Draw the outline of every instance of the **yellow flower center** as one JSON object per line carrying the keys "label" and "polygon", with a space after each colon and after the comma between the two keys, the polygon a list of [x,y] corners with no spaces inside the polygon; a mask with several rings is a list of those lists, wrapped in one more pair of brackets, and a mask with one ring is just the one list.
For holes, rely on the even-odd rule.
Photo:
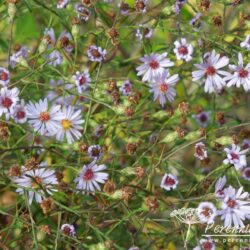
{"label": "yellow flower center", "polygon": [[67,119],[63,119],[61,122],[62,126],[64,129],[65,130],[67,130],[71,128],[72,126],[72,122],[71,121]]}

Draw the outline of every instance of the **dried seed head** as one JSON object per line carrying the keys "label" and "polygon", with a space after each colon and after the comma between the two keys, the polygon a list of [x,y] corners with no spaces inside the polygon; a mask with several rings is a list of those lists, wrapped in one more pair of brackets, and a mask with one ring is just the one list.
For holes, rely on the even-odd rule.
{"label": "dried seed head", "polygon": [[114,104],[117,105],[120,103],[120,93],[118,91],[114,91],[112,94]]}
{"label": "dried seed head", "polygon": [[56,171],[56,177],[59,183],[60,182],[63,180],[64,176],[62,172],[60,171]]}
{"label": "dried seed head", "polygon": [[131,155],[135,153],[138,147],[139,142],[138,144],[138,142],[134,143],[128,143],[126,146],[127,151],[129,155]]}
{"label": "dried seed head", "polygon": [[180,104],[179,102],[178,109],[182,112],[180,113],[187,114],[189,113],[189,104],[186,102],[181,102]]}
{"label": "dried seed head", "polygon": [[233,0],[232,3],[233,6],[239,5],[243,3],[244,0]]}
{"label": "dried seed head", "polygon": [[111,20],[115,20],[116,16],[116,13],[111,11],[112,12],[108,12],[107,14],[109,19]]}
{"label": "dried seed head", "polygon": [[119,37],[119,32],[116,30],[118,29],[116,29],[112,27],[113,28],[111,28],[107,31],[107,35],[108,34],[110,38],[115,39]]}
{"label": "dried seed head", "polygon": [[4,141],[8,140],[9,136],[10,136],[10,132],[8,126],[0,126],[0,139]]}
{"label": "dried seed head", "polygon": [[134,104],[138,104],[141,98],[141,94],[138,90],[135,94],[128,96],[129,103],[130,102]]}
{"label": "dried seed head", "polygon": [[200,8],[204,11],[208,11],[210,7],[211,3],[210,0],[201,0],[200,4]]}
{"label": "dried seed head", "polygon": [[250,138],[250,129],[246,128],[245,128],[241,130],[239,134],[240,134],[240,137],[244,139],[249,138]]}
{"label": "dried seed head", "polygon": [[120,5],[120,7],[121,11],[125,13],[129,11],[130,9],[129,4],[124,2],[123,1]]}
{"label": "dried seed head", "polygon": [[49,213],[53,210],[55,206],[51,198],[50,198],[43,200],[40,205],[41,208],[44,214],[48,214]]}
{"label": "dried seed head", "polygon": [[27,170],[35,169],[39,167],[39,163],[37,159],[34,157],[30,157],[32,158],[27,159],[25,163],[25,166]]}
{"label": "dried seed head", "polygon": [[218,16],[214,16],[212,19],[215,26],[221,26],[222,24],[222,16],[220,15],[216,15]]}
{"label": "dried seed head", "polygon": [[142,178],[143,177],[145,173],[145,169],[139,166],[140,167],[136,167],[135,170],[135,174],[138,178]]}
{"label": "dried seed head", "polygon": [[134,108],[130,107],[125,107],[124,111],[125,115],[129,117],[133,116],[135,112]]}
{"label": "dried seed head", "polygon": [[17,52],[21,50],[22,46],[20,44],[16,44],[14,47],[14,51]]}
{"label": "dried seed head", "polygon": [[239,140],[238,136],[234,134],[233,136],[232,134],[232,140],[233,144],[237,144],[235,145],[239,144]]}
{"label": "dried seed head", "polygon": [[41,231],[49,235],[51,235],[51,230],[49,225],[41,225],[39,228]]}
{"label": "dried seed head", "polygon": [[226,121],[225,120],[224,114],[221,112],[217,112],[216,115],[216,121],[221,125],[225,124]]}
{"label": "dried seed head", "polygon": [[71,24],[74,25],[80,25],[81,23],[80,19],[76,17],[73,17],[72,21],[71,19]]}
{"label": "dried seed head", "polygon": [[185,134],[185,133],[184,129],[183,129],[179,127],[178,126],[175,130],[178,134],[179,138],[182,138],[180,139],[184,138]]}
{"label": "dried seed head", "polygon": [[20,177],[22,173],[21,168],[19,165],[16,164],[12,166],[9,171],[8,174],[9,177]]}
{"label": "dried seed head", "polygon": [[128,200],[132,197],[133,193],[132,189],[129,187],[126,187],[122,188],[122,199],[126,201],[130,201]]}
{"label": "dried seed head", "polygon": [[109,194],[113,194],[115,192],[116,188],[116,187],[115,183],[109,180],[105,183],[103,190],[105,193]]}
{"label": "dried seed head", "polygon": [[82,0],[82,3],[87,6],[91,6],[91,0]]}
{"label": "dried seed head", "polygon": [[202,187],[206,190],[208,190],[213,183],[213,179],[207,178],[203,180],[202,183]]}
{"label": "dried seed head", "polygon": [[214,147],[214,149],[218,151],[222,150],[223,147],[224,146],[219,143],[215,142]]}
{"label": "dried seed head", "polygon": [[206,129],[204,128],[199,128],[200,136],[202,137],[206,135]]}
{"label": "dried seed head", "polygon": [[167,113],[169,117],[172,117],[173,116],[175,112],[173,108],[174,107],[168,107],[167,109]]}
{"label": "dried seed head", "polygon": [[64,36],[62,38],[61,36],[60,43],[61,47],[65,48],[66,47],[70,44],[70,41],[68,37]]}
{"label": "dried seed head", "polygon": [[79,145],[79,151],[80,153],[84,153],[87,152],[88,148],[88,145],[86,143],[82,142],[80,142]]}
{"label": "dried seed head", "polygon": [[196,106],[192,106],[194,107],[192,108],[194,113],[197,114],[201,113],[203,110],[204,109],[200,106],[198,105],[194,105]]}
{"label": "dried seed head", "polygon": [[117,91],[118,89],[116,81],[112,80],[111,79],[108,83],[108,87],[107,91],[110,93],[114,92],[112,91]]}
{"label": "dried seed head", "polygon": [[147,197],[145,201],[146,205],[150,211],[151,212],[156,212],[156,210],[157,210],[159,206],[158,199],[155,197]]}

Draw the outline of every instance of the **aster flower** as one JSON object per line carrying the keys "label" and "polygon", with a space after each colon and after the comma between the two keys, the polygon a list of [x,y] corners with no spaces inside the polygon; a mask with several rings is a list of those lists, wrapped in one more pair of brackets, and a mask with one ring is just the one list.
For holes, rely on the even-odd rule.
{"label": "aster flower", "polygon": [[227,81],[227,87],[230,87],[235,85],[238,89],[241,86],[243,86],[244,90],[246,91],[250,90],[250,63],[248,63],[244,68],[243,58],[241,53],[238,53],[238,65],[229,65],[230,71],[231,69],[234,73],[231,74],[225,77],[224,80]]}
{"label": "aster flower", "polygon": [[135,7],[138,12],[145,13],[147,10],[147,0],[136,0],[135,5]]}
{"label": "aster flower", "polygon": [[210,117],[211,112],[209,111],[202,111],[197,114],[193,116],[197,122],[201,127],[206,127],[208,125]]}
{"label": "aster flower", "polygon": [[100,171],[106,169],[106,166],[104,165],[96,165],[95,162],[92,162],[92,163],[86,166],[87,165],[84,165],[81,172],[77,178],[73,181],[78,184],[77,185],[76,187],[78,190],[82,190],[85,193],[94,193],[96,189],[97,190],[99,191],[101,190],[100,183],[102,184],[105,183],[108,178],[108,174]]}
{"label": "aster flower", "polygon": [[188,0],[176,0],[174,7],[174,11],[178,14],[179,14],[181,9],[187,1]]}
{"label": "aster flower", "polygon": [[194,81],[199,81],[205,83],[205,87],[204,88],[205,92],[210,93],[221,90],[226,83],[224,79],[220,75],[227,76],[229,73],[220,69],[224,67],[230,62],[228,58],[224,56],[222,57],[213,50],[211,53],[206,53],[204,56],[204,60],[203,62],[199,64],[195,64],[195,66],[200,70],[192,72],[193,80]]}
{"label": "aster flower", "polygon": [[195,152],[194,156],[201,160],[203,160],[207,158],[207,153],[206,148],[204,143],[200,142],[198,143],[196,143],[195,148]]}
{"label": "aster flower", "polygon": [[150,87],[150,92],[153,93],[154,97],[154,101],[159,100],[160,103],[162,107],[163,107],[168,99],[169,102],[173,102],[176,95],[176,91],[174,87],[179,78],[178,74],[176,74],[172,76],[171,77],[167,70],[162,73],[162,74],[155,77],[155,83],[151,84]]}
{"label": "aster flower", "polygon": [[135,36],[140,40],[146,39],[150,39],[152,37],[153,33],[153,29],[149,28],[142,24],[139,24],[139,28],[135,30],[137,31],[136,32]]}
{"label": "aster flower", "polygon": [[250,149],[250,140],[248,139],[244,139],[242,145],[242,149]]}
{"label": "aster flower", "polygon": [[246,166],[247,164],[246,158],[246,154],[248,150],[249,149],[242,150],[242,152],[240,146],[233,144],[232,144],[230,148],[225,148],[224,151],[226,152],[227,156],[227,158],[222,162],[225,164],[230,164],[234,165],[234,167],[238,170]]}
{"label": "aster flower", "polygon": [[62,9],[66,7],[68,5],[69,1],[70,0],[57,0],[57,7],[58,9]]}
{"label": "aster flower", "polygon": [[63,224],[61,227],[61,231],[65,234],[69,236],[73,236],[72,237],[76,235],[76,233],[74,225],[68,224]]}
{"label": "aster flower", "polygon": [[120,8],[122,16],[123,15],[127,15],[129,13],[130,7],[128,3],[122,1],[122,2],[118,4],[119,9]]}
{"label": "aster flower", "polygon": [[187,62],[191,60],[192,60],[193,48],[194,47],[190,44],[188,44],[185,38],[181,38],[181,39],[179,42],[178,40],[174,42],[175,47],[174,50],[175,55],[176,53],[176,58],[179,60],[183,60]]}
{"label": "aster flower", "polygon": [[247,34],[245,41],[241,42],[240,45],[242,48],[247,48],[245,49],[250,50],[250,33],[248,36]]}
{"label": "aster flower", "polygon": [[144,82],[148,81],[149,82],[154,82],[156,77],[160,75],[162,75],[165,70],[166,67],[170,67],[174,65],[174,63],[170,61],[167,57],[167,53],[160,54],[154,53],[150,54],[152,55],[146,55],[139,60],[144,64],[136,68],[137,72],[138,71],[137,75],[139,76],[143,75],[142,81]]}
{"label": "aster flower", "polygon": [[82,126],[79,125],[85,122],[82,119],[81,114],[81,110],[74,111],[74,107],[70,106],[64,106],[62,109],[62,116],[60,120],[60,125],[56,133],[56,138],[61,141],[66,137],[68,143],[72,144],[75,140],[79,139],[82,135],[82,134],[78,131],[82,129]]}
{"label": "aster flower", "polygon": [[94,158],[92,159],[96,160],[100,158],[102,154],[102,148],[98,145],[92,145],[88,147],[88,153],[89,157]]}
{"label": "aster flower", "polygon": [[94,46],[96,45],[92,45],[90,46],[89,47],[87,53],[89,60],[92,61],[100,62],[104,60],[106,56],[106,52],[107,53],[105,49],[103,49],[100,47]]}
{"label": "aster flower", "polygon": [[6,87],[8,84],[10,80],[10,74],[8,70],[2,67],[0,67],[0,85],[3,85],[1,86]]}
{"label": "aster flower", "polygon": [[45,39],[49,46],[50,48],[51,46],[56,44],[56,39],[55,32],[53,28],[46,28],[44,32],[44,39]]}
{"label": "aster flower", "polygon": [[15,68],[17,64],[21,64],[25,66],[27,66],[27,61],[29,50],[25,47],[21,47],[19,51],[18,51],[12,55],[11,54],[10,60],[10,64],[12,68]]}
{"label": "aster flower", "polygon": [[64,50],[68,53],[71,53],[73,49],[73,45],[71,43],[72,37],[70,33],[65,31],[63,31],[60,35],[58,39],[59,42],[61,47],[65,49]]}
{"label": "aster flower", "polygon": [[14,87],[16,88],[9,89],[6,87],[4,87],[0,89],[0,118],[4,113],[7,120],[8,119],[9,119],[11,113],[13,109],[17,103],[19,99],[18,94],[19,96],[19,92],[18,88]]}
{"label": "aster flower", "polygon": [[63,61],[63,58],[61,54],[58,50],[55,50],[51,52],[48,56],[49,63],[48,64],[54,67],[61,65]]}
{"label": "aster flower", "polygon": [[32,104],[34,103],[30,102],[27,105],[27,116],[29,120],[30,125],[34,128],[35,131],[40,133],[42,135],[53,135],[57,133],[59,128],[60,128],[60,121],[61,121],[63,117],[60,111],[61,106],[59,105],[53,105],[49,107],[47,99],[42,100],[41,98],[38,103]]}
{"label": "aster flower", "polygon": [[193,29],[197,31],[198,30],[203,26],[203,21],[202,23],[201,18],[202,14],[201,13],[198,13],[194,16],[195,17],[191,19],[189,23],[193,28]]}
{"label": "aster flower", "polygon": [[84,4],[78,3],[75,6],[75,8],[77,15],[79,19],[85,21],[86,23],[89,19],[91,14],[90,10],[83,5]]}
{"label": "aster flower", "polygon": [[41,203],[43,199],[46,195],[45,192],[50,195],[54,192],[56,191],[55,187],[58,183],[54,170],[52,170],[40,167],[41,168],[38,168],[33,170],[25,171],[20,178],[16,178],[14,181],[16,184],[20,186],[16,191],[18,193],[23,196],[25,188],[27,188],[28,195],[29,199],[29,203],[30,205],[35,198],[36,202]]}
{"label": "aster flower", "polygon": [[213,223],[216,216],[216,209],[213,203],[209,202],[201,202],[198,207],[197,209],[197,213],[199,218],[201,221],[201,222],[209,224]]}
{"label": "aster flower", "polygon": [[171,174],[165,174],[162,179],[160,187],[168,191],[175,189],[176,189],[176,188],[178,184],[178,180],[176,176]]}
{"label": "aster flower", "polygon": [[27,112],[26,105],[24,101],[25,100],[21,100],[21,102],[20,103],[15,105],[11,111],[11,116],[17,124],[18,123],[22,124],[25,123],[27,120],[27,114],[26,114]]}
{"label": "aster flower", "polygon": [[215,185],[215,194],[216,198],[221,199],[223,199],[225,197],[224,188],[225,185],[227,180],[226,177],[227,176],[222,176],[224,177],[220,177],[217,181]]}
{"label": "aster flower", "polygon": [[199,246],[198,246],[192,249],[195,250],[213,250],[217,249],[215,247],[215,245],[212,239],[210,238],[206,238],[208,239],[201,239],[199,243]]}
{"label": "aster flower", "polygon": [[246,200],[249,196],[248,192],[243,192],[243,187],[242,187],[237,190],[231,186],[227,187],[229,188],[224,189],[225,196],[221,204],[221,210],[217,211],[218,215],[220,215],[222,220],[224,220],[224,226],[227,227],[235,226],[237,228],[244,227],[244,225],[243,221],[245,220],[246,216],[250,214],[250,205],[249,201]]}
{"label": "aster flower", "polygon": [[128,96],[132,94],[132,83],[128,80],[126,80],[119,89],[122,94],[126,96]]}
{"label": "aster flower", "polygon": [[77,71],[73,77],[73,81],[74,79],[75,84],[77,87],[77,89],[79,93],[83,93],[86,89],[87,90],[91,81],[90,74],[89,75],[89,71],[87,68],[85,71],[81,72]]}
{"label": "aster flower", "polygon": [[247,180],[250,181],[250,167],[246,167],[246,169],[245,167],[242,173],[242,177]]}

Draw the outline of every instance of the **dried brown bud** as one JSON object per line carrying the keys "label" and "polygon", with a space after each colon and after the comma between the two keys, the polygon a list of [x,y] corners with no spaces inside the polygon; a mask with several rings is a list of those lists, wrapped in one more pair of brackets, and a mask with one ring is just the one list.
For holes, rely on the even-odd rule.
{"label": "dried brown bud", "polygon": [[168,107],[167,109],[167,113],[169,117],[173,116],[175,111],[174,110],[172,107]]}
{"label": "dried brown bud", "polygon": [[130,107],[125,107],[125,108],[124,112],[126,116],[130,117],[134,115],[135,111],[134,108]]}
{"label": "dried brown bud", "polygon": [[20,166],[16,164],[17,165],[13,165],[10,169],[8,173],[8,176],[11,177],[20,177],[22,173],[21,168]]}
{"label": "dried brown bud", "polygon": [[209,165],[211,161],[212,160],[208,157],[202,160],[201,161],[202,166],[206,166],[205,167]]}
{"label": "dried brown bud", "polygon": [[233,4],[235,6],[243,3],[243,0],[233,0],[232,2],[232,6]]}
{"label": "dried brown bud", "polygon": [[147,197],[145,201],[146,205],[149,209],[151,212],[155,212],[158,208],[159,206],[158,199],[155,197]]}
{"label": "dried brown bud", "polygon": [[185,134],[185,132],[182,128],[178,127],[174,130],[178,133],[179,138],[182,138],[180,139],[184,138]]}
{"label": "dried brown bud", "polygon": [[60,38],[60,43],[61,47],[65,48],[66,47],[70,44],[70,41],[68,37],[64,36]]}
{"label": "dried brown bud", "polygon": [[130,9],[129,4],[124,2],[122,2],[120,6],[122,12],[128,12]]}
{"label": "dried brown bud", "polygon": [[218,16],[214,16],[212,19],[215,26],[221,26],[222,24],[222,16],[220,15],[216,15]]}
{"label": "dried brown bud", "polygon": [[250,129],[246,128],[245,128],[241,130],[239,134],[240,134],[240,137],[246,139],[246,138],[250,138]]}
{"label": "dried brown bud", "polygon": [[133,193],[132,189],[129,187],[126,187],[122,188],[122,199],[126,201],[130,201],[128,200],[132,197]]}
{"label": "dried brown bud", "polygon": [[79,151],[80,153],[84,153],[87,152],[88,148],[88,145],[86,143],[82,142],[80,142],[79,145]]}
{"label": "dried brown bud", "polygon": [[55,206],[51,198],[49,198],[44,200],[43,200],[40,205],[41,208],[44,214],[47,214],[51,212]]}
{"label": "dried brown bud", "polygon": [[141,98],[141,94],[138,90],[135,94],[128,96],[129,103],[130,102],[134,104],[138,104]]}
{"label": "dried brown bud", "polygon": [[3,123],[1,123],[0,126],[0,140],[1,138],[4,142],[5,141],[9,138],[10,134],[10,132],[7,124]]}
{"label": "dried brown bud", "polygon": [[115,191],[116,187],[115,183],[109,180],[105,183],[103,190],[105,193],[109,194],[113,194]]}
{"label": "dried brown bud", "polygon": [[118,89],[116,81],[112,80],[111,79],[108,83],[108,87],[107,91],[110,93],[114,92],[112,91],[117,91]]}
{"label": "dried brown bud", "polygon": [[210,7],[211,3],[210,0],[201,0],[200,4],[200,8],[204,11],[208,11]]}
{"label": "dried brown bud", "polygon": [[49,225],[41,225],[39,228],[41,231],[49,235],[51,235],[51,230]]}
{"label": "dried brown bud", "polygon": [[193,112],[196,114],[198,114],[202,112],[203,110],[203,108],[201,106],[197,105],[196,105],[192,107]]}
{"label": "dried brown bud", "polygon": [[219,143],[215,142],[214,147],[215,150],[220,151],[223,147],[224,146]]}
{"label": "dried brown bud", "polygon": [[32,158],[27,159],[25,163],[25,165],[26,169],[27,169],[29,170],[38,168],[39,164],[38,160],[34,157],[30,157]]}
{"label": "dried brown bud", "polygon": [[235,145],[239,144],[239,140],[237,135],[234,134],[232,137],[232,140],[233,144],[237,144]]}
{"label": "dried brown bud", "polygon": [[145,169],[141,167],[136,167],[135,169],[135,173],[138,178],[142,178],[143,177],[145,173]]}
{"label": "dried brown bud", "polygon": [[91,6],[91,0],[82,0],[82,3],[87,6]]}
{"label": "dried brown bud", "polygon": [[116,30],[118,29],[116,29],[112,27],[113,28],[111,28],[107,31],[107,35],[108,34],[110,38],[115,39],[119,37],[119,32]]}
{"label": "dried brown bud", "polygon": [[126,147],[128,154],[130,154],[131,155],[135,153],[138,147],[139,142],[138,144],[138,142],[134,143],[128,143],[126,146]]}
{"label": "dried brown bud", "polygon": [[216,121],[221,125],[225,124],[226,121],[225,120],[224,114],[221,112],[217,112],[216,115]]}
{"label": "dried brown bud", "polygon": [[206,135],[206,129],[204,128],[199,128],[200,136],[202,137]]}
{"label": "dried brown bud", "polygon": [[64,176],[62,172],[60,171],[56,171],[56,177],[59,183],[60,182],[63,180]]}
{"label": "dried brown bud", "polygon": [[208,190],[213,183],[213,180],[209,178],[207,178],[203,180],[202,183],[202,187],[206,190]]}
{"label": "dried brown bud", "polygon": [[79,18],[75,17],[71,20],[71,24],[74,25],[80,25],[81,24],[81,20]]}
{"label": "dried brown bud", "polygon": [[186,102],[181,102],[180,104],[179,102],[178,109],[182,112],[180,113],[187,114],[189,113],[189,104]]}
{"label": "dried brown bud", "polygon": [[114,104],[117,105],[120,103],[120,93],[118,91],[114,91],[112,94]]}

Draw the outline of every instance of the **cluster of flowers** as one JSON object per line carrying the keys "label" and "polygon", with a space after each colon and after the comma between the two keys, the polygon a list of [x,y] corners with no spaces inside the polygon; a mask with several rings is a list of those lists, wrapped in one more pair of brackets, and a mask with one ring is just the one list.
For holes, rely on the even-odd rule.
{"label": "cluster of flowers", "polygon": [[[204,87],[205,92],[210,93],[215,92],[219,93],[225,86],[229,87],[234,86],[239,87],[243,86],[244,90],[247,91],[250,89],[250,62],[244,67],[243,57],[241,53],[238,54],[238,65],[229,65],[230,72],[221,69],[229,64],[229,59],[225,56],[221,56],[214,51],[205,53],[203,57],[203,61],[199,64],[194,64],[199,70],[192,72],[193,81],[198,81],[205,84]],[[179,78],[178,74],[170,76],[168,68],[174,66],[174,63],[167,58],[167,53],[160,54],[156,53],[152,53],[151,55],[146,55],[139,60],[144,63],[137,68],[138,76],[142,76],[142,81],[150,83],[150,90],[154,95],[154,100],[158,100],[163,107],[167,100],[173,102],[176,92],[174,87]],[[187,62],[192,60],[193,46],[187,43],[186,39],[182,38],[180,41],[175,41],[175,46],[174,50],[177,60],[182,60]]]}
{"label": "cluster of flowers", "polygon": [[[19,186],[16,192],[23,196],[27,190],[29,204],[31,204],[34,198],[36,202],[41,203],[43,199],[51,195],[58,190],[58,182],[55,171],[49,168],[46,163],[43,162],[31,169],[27,166],[22,166],[19,173],[19,176],[12,177],[12,181],[16,183]],[[100,184],[103,184],[108,178],[108,174],[101,171],[107,168],[102,164],[97,166],[97,160],[101,157],[102,153],[102,148],[98,145],[93,145],[88,148],[88,154],[93,160],[90,164],[84,165],[81,171],[78,176],[74,181],[76,184],[76,192],[83,192],[84,194],[95,193],[96,190],[100,191],[101,189]]]}

